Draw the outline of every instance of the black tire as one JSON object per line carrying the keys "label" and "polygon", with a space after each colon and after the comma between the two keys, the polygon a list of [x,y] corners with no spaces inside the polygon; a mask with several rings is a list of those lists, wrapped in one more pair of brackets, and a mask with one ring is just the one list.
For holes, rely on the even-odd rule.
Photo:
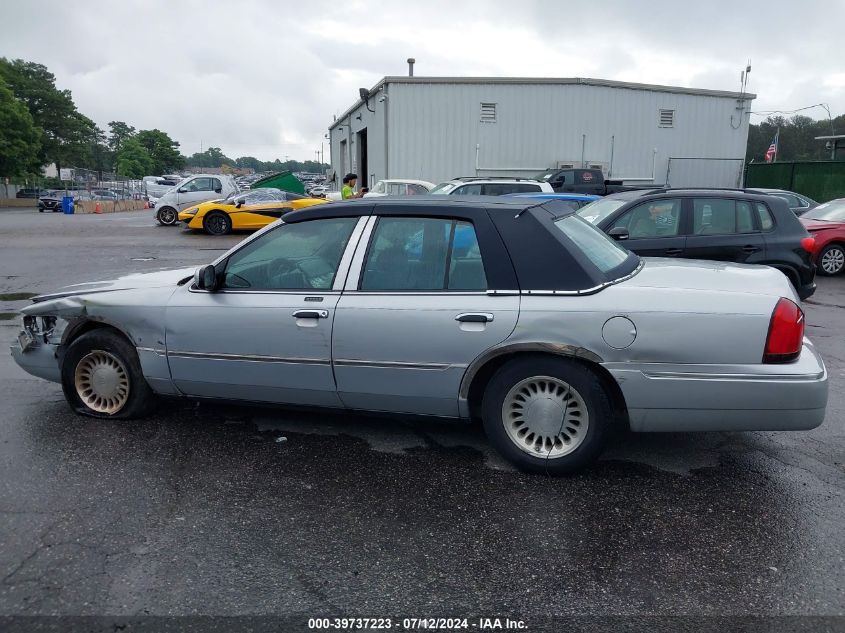
{"label": "black tire", "polygon": [[845,246],[838,244],[830,244],[821,251],[818,257],[818,264],[817,269],[820,275],[831,276],[841,274],[845,268]]}
{"label": "black tire", "polygon": [[173,207],[165,206],[156,210],[156,219],[159,224],[166,226],[172,226],[176,224],[178,220],[178,213]]}
{"label": "black tire", "polygon": [[[597,375],[587,367],[575,361],[537,356],[531,356],[508,362],[495,373],[486,387],[482,402],[482,415],[485,432],[492,446],[505,458],[522,471],[552,475],[562,475],[576,473],[591,465],[601,454],[613,429],[614,413],[610,399]],[[573,408],[573,414],[582,415],[585,408],[587,415],[587,427],[580,437],[563,429],[564,417],[560,416],[560,436],[556,435],[550,451],[555,449],[559,440],[561,451],[570,451],[553,458],[539,455],[547,454],[545,447],[542,452],[528,451],[526,447],[533,433],[526,432],[523,441],[518,444],[506,429],[503,408],[510,392],[516,389],[519,396],[519,387],[532,379],[549,384],[544,378],[551,378],[570,386],[568,392],[557,385],[559,401],[576,396],[581,399]],[[570,442],[577,442],[574,449],[569,450],[563,438],[570,436]],[[517,430],[517,423],[511,422],[512,433],[518,435],[523,429]],[[538,394],[537,402],[549,399]],[[583,418],[579,418],[578,426],[582,429]],[[550,414],[548,419],[556,420],[555,414]],[[560,412],[570,410],[568,404]]]}
{"label": "black tire", "polygon": [[225,213],[221,211],[212,211],[205,216],[203,220],[203,227],[205,232],[210,235],[216,236],[229,234],[232,229],[232,223],[230,217]]}
{"label": "black tire", "polygon": [[[154,409],[157,399],[143,376],[136,349],[125,338],[113,330],[105,329],[97,329],[84,334],[72,342],[64,354],[61,371],[63,392],[72,409],[79,414],[99,418],[130,419],[144,416]],[[105,411],[93,408],[83,398],[84,391],[80,393],[81,388],[77,389],[77,377],[85,373],[86,364],[97,358],[117,361],[122,369],[122,375],[128,384],[126,396],[115,399],[121,401],[119,408],[113,411]],[[92,383],[96,381],[96,376],[91,378]]]}

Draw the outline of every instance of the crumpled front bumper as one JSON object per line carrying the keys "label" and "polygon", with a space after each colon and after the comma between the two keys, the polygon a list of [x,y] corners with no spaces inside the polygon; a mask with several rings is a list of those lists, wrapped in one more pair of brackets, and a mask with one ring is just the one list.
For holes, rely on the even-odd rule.
{"label": "crumpled front bumper", "polygon": [[10,348],[13,359],[17,364],[29,374],[54,382],[61,382],[61,374],[59,362],[59,356],[60,346],[38,341],[24,352],[16,341]]}

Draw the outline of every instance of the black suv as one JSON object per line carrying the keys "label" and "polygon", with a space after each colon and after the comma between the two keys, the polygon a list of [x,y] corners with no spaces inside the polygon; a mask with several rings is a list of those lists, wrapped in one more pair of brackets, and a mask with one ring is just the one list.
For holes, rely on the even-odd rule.
{"label": "black suv", "polygon": [[624,242],[628,249],[642,256],[675,257],[769,265],[782,271],[792,283],[801,299],[806,299],[815,292],[815,267],[811,260],[812,238],[782,198],[746,190],[696,189],[654,189],[616,193],[581,208],[578,213],[616,239]]}

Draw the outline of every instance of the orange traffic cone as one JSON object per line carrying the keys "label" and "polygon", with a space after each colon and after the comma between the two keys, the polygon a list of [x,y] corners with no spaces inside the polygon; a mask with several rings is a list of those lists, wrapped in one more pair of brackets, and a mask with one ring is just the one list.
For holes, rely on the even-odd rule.
{"label": "orange traffic cone", "polygon": [[143,208],[145,209],[149,209],[149,203],[146,199],[144,202]]}
{"label": "orange traffic cone", "polygon": [[102,207],[100,202],[96,202],[94,213],[97,214],[101,214],[102,212]]}

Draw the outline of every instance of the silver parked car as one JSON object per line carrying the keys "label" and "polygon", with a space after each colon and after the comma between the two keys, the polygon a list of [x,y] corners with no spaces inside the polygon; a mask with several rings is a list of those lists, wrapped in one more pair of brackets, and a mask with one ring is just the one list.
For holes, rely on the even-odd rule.
{"label": "silver parked car", "polygon": [[639,258],[558,202],[515,198],[429,197],[358,200],[312,207],[289,214],[203,268],[133,275],[110,282],[82,284],[40,297],[23,310],[23,329],[12,352],[17,363],[31,374],[61,383],[70,405],[82,415],[128,419],[148,412],[157,395],[316,406],[483,420],[490,442],[508,459],[524,470],[557,474],[577,471],[594,460],[615,428],[643,431],[810,430],[824,421],[828,376],[821,358],[804,334],[804,316],[786,276],[771,268],[725,263]]}

